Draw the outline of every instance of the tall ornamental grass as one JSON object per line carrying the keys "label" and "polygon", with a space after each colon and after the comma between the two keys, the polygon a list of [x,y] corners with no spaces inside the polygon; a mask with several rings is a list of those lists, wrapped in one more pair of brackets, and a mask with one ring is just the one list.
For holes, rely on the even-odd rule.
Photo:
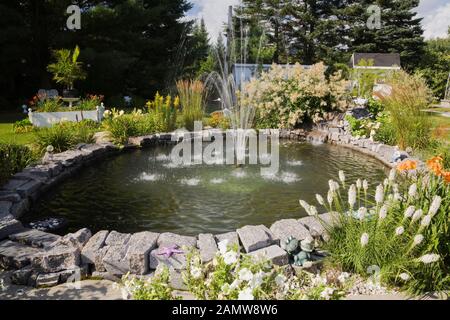
{"label": "tall ornamental grass", "polygon": [[25,146],[8,143],[0,143],[0,186],[7,182],[7,181],[11,176],[20,171],[30,164],[35,158],[32,150]]}
{"label": "tall ornamental grass", "polygon": [[[441,158],[435,157],[427,162],[428,169],[418,169],[416,162],[408,160],[400,164],[397,169],[393,169],[383,183],[371,187],[367,181],[346,182],[344,173],[340,172],[340,182],[329,181],[330,190],[325,198],[317,194],[317,200],[328,212],[332,212],[332,224],[321,221],[328,231],[329,239],[323,246],[330,252],[330,261],[344,270],[369,276],[379,269],[380,280],[387,284],[396,285],[414,294],[424,293],[430,291],[450,290],[450,241],[449,237],[450,215],[450,172],[444,171]],[[317,215],[318,209],[301,200],[301,204],[310,215]]]}
{"label": "tall ornamental grass", "polygon": [[420,75],[410,75],[402,70],[391,75],[387,82],[392,87],[392,91],[390,95],[381,95],[380,98],[390,116],[390,124],[395,132],[396,141],[400,148],[411,147],[415,149],[421,149],[426,148],[431,139],[431,129],[432,125],[427,115],[422,110],[428,106],[432,99],[432,92],[427,86],[425,81]]}
{"label": "tall ornamental grass", "polygon": [[182,108],[181,115],[182,121],[185,128],[191,131],[194,129],[194,121],[202,121],[204,113],[204,86],[202,82],[197,80],[181,80],[177,82],[177,86],[180,102]]}

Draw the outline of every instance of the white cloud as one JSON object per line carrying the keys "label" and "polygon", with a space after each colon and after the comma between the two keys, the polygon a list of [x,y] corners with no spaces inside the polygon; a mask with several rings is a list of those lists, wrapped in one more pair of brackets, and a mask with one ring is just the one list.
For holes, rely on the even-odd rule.
{"label": "white cloud", "polygon": [[427,39],[439,37],[445,37],[447,34],[448,28],[450,24],[450,3],[446,0],[422,0],[419,9],[419,15],[424,17],[422,23],[424,30],[424,35]]}
{"label": "white cloud", "polygon": [[187,17],[191,19],[195,18],[198,19],[204,18],[206,25],[210,35],[211,41],[215,42],[220,32],[223,32],[223,24],[227,22],[228,8],[230,5],[234,6],[239,4],[240,0],[191,0],[195,8]]}

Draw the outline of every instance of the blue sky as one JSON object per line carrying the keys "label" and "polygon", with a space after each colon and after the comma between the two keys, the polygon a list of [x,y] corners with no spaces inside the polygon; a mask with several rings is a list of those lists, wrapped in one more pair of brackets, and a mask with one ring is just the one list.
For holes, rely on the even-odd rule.
{"label": "blue sky", "polygon": [[[424,30],[424,34],[427,39],[446,36],[448,27],[450,24],[450,0],[421,0],[418,10],[419,15],[424,18],[422,23]],[[221,30],[224,21],[226,21],[227,9],[228,5],[235,5],[239,3],[239,0],[189,0],[194,4],[194,8],[189,13],[189,18],[204,18],[212,39],[216,39],[218,34]]]}

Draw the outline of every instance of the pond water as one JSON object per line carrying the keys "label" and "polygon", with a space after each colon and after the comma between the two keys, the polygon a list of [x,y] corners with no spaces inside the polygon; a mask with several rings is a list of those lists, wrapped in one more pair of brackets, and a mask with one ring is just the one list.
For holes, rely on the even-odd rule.
{"label": "pond water", "polygon": [[315,193],[327,194],[329,179],[337,179],[338,170],[345,170],[349,182],[363,177],[374,184],[383,180],[387,169],[377,160],[345,148],[331,145],[314,145],[307,143],[285,142],[280,145],[280,172],[274,176],[261,176],[259,165],[249,165],[241,168],[231,165],[210,165],[174,166],[169,157],[171,147],[165,146],[125,153],[111,159],[107,159],[85,168],[44,196],[26,216],[27,222],[49,217],[63,217],[69,222],[66,231],[73,232],[85,226],[95,232],[101,230],[116,230],[122,232],[136,232],[145,230],[159,232],[173,232],[185,235],[195,235],[199,233],[220,233],[234,230],[244,225],[263,224],[269,226],[277,220],[288,218],[300,218],[306,214],[298,203],[300,198],[315,204]]}

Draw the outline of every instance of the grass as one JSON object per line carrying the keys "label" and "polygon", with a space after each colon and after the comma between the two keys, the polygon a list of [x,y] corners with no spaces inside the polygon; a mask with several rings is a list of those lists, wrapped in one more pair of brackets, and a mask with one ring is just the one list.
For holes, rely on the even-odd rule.
{"label": "grass", "polygon": [[16,134],[13,130],[13,124],[17,121],[26,118],[26,114],[14,113],[6,113],[4,114],[0,114],[0,142],[4,142],[15,143],[23,145],[30,144],[33,140],[33,134],[31,133]]}
{"label": "grass", "polygon": [[434,115],[430,115],[430,119],[433,125],[433,129],[435,130],[437,129],[443,132],[443,136],[444,140],[448,143],[450,143],[450,118],[448,118],[443,116],[432,114]]}

